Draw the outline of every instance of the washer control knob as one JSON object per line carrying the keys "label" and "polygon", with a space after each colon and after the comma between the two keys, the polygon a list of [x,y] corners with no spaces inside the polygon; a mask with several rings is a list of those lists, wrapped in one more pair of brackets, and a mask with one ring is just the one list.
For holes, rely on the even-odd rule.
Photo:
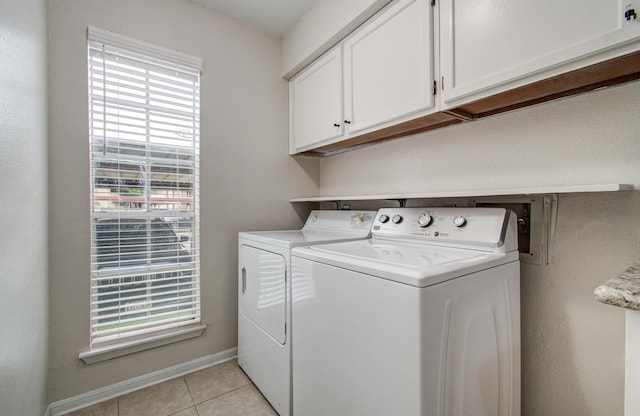
{"label": "washer control knob", "polygon": [[392,219],[391,219],[394,224],[398,224],[402,222],[403,221],[403,217],[400,215],[397,214],[393,216]]}
{"label": "washer control knob", "polygon": [[465,217],[463,216],[456,216],[453,220],[453,224],[457,227],[462,227],[466,225],[467,221]]}
{"label": "washer control knob", "polygon": [[389,220],[389,216],[385,214],[381,214],[383,215],[380,215],[379,220],[383,224],[388,222]]}
{"label": "washer control knob", "polygon": [[427,227],[431,224],[433,220],[431,216],[432,215],[426,214],[428,213],[423,213],[418,219],[418,225],[421,227]]}

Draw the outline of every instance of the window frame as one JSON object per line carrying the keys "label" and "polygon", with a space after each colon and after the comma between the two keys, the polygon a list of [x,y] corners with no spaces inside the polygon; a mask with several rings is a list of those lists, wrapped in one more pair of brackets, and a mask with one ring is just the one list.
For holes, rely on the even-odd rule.
{"label": "window frame", "polygon": [[[200,78],[203,60],[183,53],[160,47],[99,28],[89,27],[87,33],[90,169],[91,239],[90,350],[79,355],[86,362],[95,362],[136,351],[191,337],[200,335],[206,326],[201,324],[199,218],[199,168]],[[136,139],[121,139],[120,120],[112,124],[118,124],[117,139],[109,138],[107,133],[109,124],[106,104],[102,104],[103,114],[95,115],[92,62],[101,47],[102,74],[112,74],[106,69],[107,61],[104,57],[122,56],[123,61],[139,61],[141,66],[146,65],[161,77],[166,76],[167,84],[160,78],[160,91],[173,93],[176,102],[180,102],[182,90],[171,86],[172,73],[192,75],[194,88],[192,102],[185,98],[186,108],[193,108],[193,127],[186,136],[192,135],[192,149],[188,138],[183,141],[179,130],[165,127],[165,137],[151,135],[149,127],[141,136],[145,136],[144,146],[145,158],[134,155],[143,142],[136,143]],[[158,276],[161,268],[166,268],[169,277],[161,276],[158,282],[169,294],[161,294],[166,298],[180,300],[183,292],[194,314],[184,313],[159,325],[150,319],[145,323],[128,323],[133,326],[140,325],[140,330],[115,330],[112,335],[98,335],[95,330],[100,301],[95,300],[98,292],[96,284],[104,268],[101,259],[117,258],[118,273],[113,276],[122,280],[116,285],[120,302],[127,271],[121,266],[124,249],[131,249],[122,237],[132,221],[146,233],[146,245],[139,245],[129,257],[135,259],[136,268],[142,261],[149,282]],[[96,209],[96,172],[105,167],[100,162],[118,162],[117,178],[131,173],[132,169],[122,171],[121,164],[139,164],[144,172],[139,187],[134,180],[124,181],[134,188],[141,202],[120,209],[112,207],[124,200],[135,200],[134,196],[122,198],[121,181],[117,181],[115,194],[108,194],[118,200],[105,210]],[[116,252],[111,251],[111,257],[100,254],[98,223],[109,224],[109,220],[117,224],[118,243]],[[172,219],[189,219],[191,236],[188,252],[183,245],[184,241],[166,221]],[[169,112],[180,113],[171,96],[163,105],[158,97],[154,108],[148,107],[150,101],[140,105],[141,112],[146,111],[145,118],[162,106]],[[168,193],[178,190],[178,197],[167,198],[166,209],[158,208],[157,197],[154,203],[152,194],[161,188]],[[163,306],[154,306],[153,299],[160,299],[157,288],[154,295],[146,295],[151,300],[139,302],[147,306],[149,312],[157,313]],[[152,86],[147,74],[145,81],[147,97],[155,93],[158,82]],[[102,101],[110,101],[106,81],[102,86]],[[102,156],[97,151],[100,140],[95,137],[98,130],[102,131]],[[119,306],[110,308],[119,316],[124,314]],[[189,178],[186,188],[180,188],[182,177]],[[160,122],[175,128],[177,121]],[[102,127],[97,129],[95,124],[97,119],[102,119]],[[165,182],[159,177],[169,177],[173,182]],[[153,156],[170,158],[155,160]]]}

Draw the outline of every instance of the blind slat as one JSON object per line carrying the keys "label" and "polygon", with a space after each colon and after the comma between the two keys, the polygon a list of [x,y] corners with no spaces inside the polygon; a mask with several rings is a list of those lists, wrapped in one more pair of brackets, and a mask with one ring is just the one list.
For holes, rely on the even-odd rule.
{"label": "blind slat", "polygon": [[125,338],[198,322],[200,318],[199,211],[199,67],[184,65],[189,59],[172,62],[166,56],[147,44],[136,45],[131,39],[124,42],[116,35],[116,44],[112,45],[105,41],[112,33],[89,30],[88,50],[89,110],[91,165],[92,249],[91,260],[91,344],[117,342]]}
{"label": "blind slat", "polygon": [[[148,128],[152,131],[166,133],[175,134],[176,129],[182,129],[192,127],[183,123],[184,124],[172,124],[160,122],[150,122],[144,119],[120,115],[107,113],[107,123],[112,124],[117,122],[119,126],[128,131],[135,131],[142,128],[144,129]],[[192,141],[193,134],[189,134],[190,137],[187,141],[186,137],[183,141],[188,142]],[[102,124],[105,121],[99,118],[99,120]],[[165,136],[169,138],[169,135]],[[146,124],[141,124],[143,122]]]}
{"label": "blind slat", "polygon": [[[178,306],[169,306],[157,308],[155,316],[149,318],[141,317],[139,313],[147,311],[131,311],[117,315],[119,319],[117,322],[124,326],[126,323],[126,328],[123,329],[129,331],[148,326],[162,324],[157,318],[166,317],[176,320],[180,318],[178,315],[188,316],[197,311],[195,308],[186,304]],[[101,323],[93,319],[98,325],[102,325],[103,327],[112,326],[110,323]],[[113,328],[114,332],[124,330],[121,328]]]}
{"label": "blind slat", "polygon": [[[171,289],[163,291],[163,294],[180,294],[184,297],[191,297],[195,296],[196,291],[195,291],[191,282],[175,283],[167,281],[167,285],[160,285],[154,286],[154,290]],[[140,295],[141,296],[128,296],[122,299],[127,301],[123,303],[119,302],[120,298],[104,299],[106,296],[101,297],[99,296],[94,300],[97,304],[110,305],[117,303],[120,305],[125,305],[128,303],[137,303],[136,300],[146,300],[148,297]],[[105,312],[111,309],[115,309],[121,306],[107,306],[103,311],[101,308],[101,312]],[[132,289],[126,294],[136,294],[136,291],[140,292],[140,289]],[[100,315],[95,319],[101,319],[106,318],[106,315]],[[111,285],[110,288],[117,288],[117,285]],[[147,304],[154,304],[150,300]]]}
{"label": "blind slat", "polygon": [[131,85],[125,84],[115,81],[107,80],[106,86],[95,85],[94,90],[100,92],[99,97],[104,96],[106,91],[108,97],[113,95],[129,97],[133,99],[139,98],[151,101],[157,101],[168,102],[175,104],[180,103],[184,106],[194,106],[195,94],[177,93],[171,93],[168,89],[157,87],[154,89],[151,84]]}
{"label": "blind slat", "polygon": [[[157,306],[152,302],[146,301],[144,297],[139,297],[126,303],[121,303],[116,300],[109,300],[99,301],[102,306],[102,315],[93,317],[92,320],[98,323],[107,322],[117,317],[119,321],[135,315],[138,320],[141,311],[147,313],[152,310],[156,311],[180,308],[184,305],[190,305],[196,300],[197,292],[191,288],[164,292],[165,296],[172,296],[177,300],[176,304],[172,303],[168,304],[159,304],[162,306]],[[124,312],[120,311],[123,309],[127,310]]]}
{"label": "blind slat", "polygon": [[[133,324],[128,322],[122,327],[126,329],[126,335],[131,336],[136,336],[143,335],[158,331],[164,330],[170,328],[176,328],[180,326],[195,323],[199,323],[200,319],[200,314],[194,313],[187,316],[187,318],[181,317],[173,318],[165,316],[165,320],[154,321],[150,321],[140,324]],[[107,327],[104,330],[104,336],[99,342],[111,341],[116,340],[122,337],[122,330],[114,329]]]}
{"label": "blind slat", "polygon": [[97,120],[102,121],[102,112],[109,116],[127,116],[134,119],[138,119],[142,118],[146,120],[148,117],[150,121],[157,122],[162,121],[170,123],[174,123],[180,125],[198,125],[199,123],[198,119],[194,119],[193,114],[190,113],[186,116],[182,116],[178,114],[162,114],[151,112],[144,108],[127,108],[117,105],[112,105],[111,102],[107,102],[106,108],[101,95],[93,100],[92,109],[96,114]]}
{"label": "blind slat", "polygon": [[104,71],[107,70],[107,84],[112,85],[118,85],[124,87],[141,87],[146,84],[156,92],[168,94],[173,93],[183,96],[195,97],[199,96],[199,91],[184,79],[176,80],[167,79],[163,77],[155,76],[152,72],[145,77],[142,77],[140,72],[132,71],[119,65],[115,65],[105,60],[103,69],[101,61],[90,62],[90,74],[93,78],[95,87],[101,90],[104,86]]}
{"label": "blind slat", "polygon": [[170,296],[174,298],[174,302],[156,303],[147,300],[143,297],[136,297],[126,303],[118,302],[118,299],[112,300],[98,301],[102,304],[101,315],[92,317],[92,321],[99,323],[104,322],[108,323],[115,318],[120,322],[125,319],[131,318],[140,319],[140,312],[161,311],[180,309],[184,306],[190,306],[195,300],[197,295],[196,291],[191,288],[184,288],[186,289],[163,292],[164,296]]}
{"label": "blind slat", "polygon": [[[182,110],[179,105],[175,108],[156,106],[158,105],[150,105],[124,99],[120,99],[112,97],[107,97],[107,102],[115,106],[125,109],[130,109],[135,108],[166,116],[176,116],[184,118],[193,117],[199,113],[199,109],[195,106],[192,111],[188,111]],[[104,101],[104,96],[94,96],[92,98],[93,102],[102,104]]]}
{"label": "blind slat", "polygon": [[[174,272],[186,272],[195,270],[194,269],[193,261],[186,264],[181,264],[176,267],[168,266],[153,268],[142,267],[137,270],[132,270],[136,267],[122,267],[117,270],[107,269],[107,271],[101,270],[97,271],[95,276],[90,280],[93,282],[108,280],[112,280],[117,277],[124,278],[132,277],[150,274],[156,274]],[[95,262],[95,255],[94,257],[93,256]]]}

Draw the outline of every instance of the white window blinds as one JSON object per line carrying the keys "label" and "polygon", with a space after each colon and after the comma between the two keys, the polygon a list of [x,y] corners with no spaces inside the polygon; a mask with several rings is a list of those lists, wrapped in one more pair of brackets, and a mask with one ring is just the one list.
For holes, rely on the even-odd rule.
{"label": "white window blinds", "polygon": [[90,27],[88,31],[88,57],[91,208],[91,346],[102,345],[200,322],[199,176],[199,96],[201,63],[199,59],[144,43],[100,29]]}

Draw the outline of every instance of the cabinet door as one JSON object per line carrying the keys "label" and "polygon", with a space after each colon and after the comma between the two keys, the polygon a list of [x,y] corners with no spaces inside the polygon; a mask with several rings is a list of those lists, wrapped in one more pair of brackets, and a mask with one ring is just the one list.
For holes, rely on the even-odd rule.
{"label": "cabinet door", "polygon": [[344,131],[343,122],[342,49],[338,47],[324,55],[291,80],[290,85],[290,154],[309,149],[343,135]]}
{"label": "cabinet door", "polygon": [[[640,19],[627,21],[624,16],[628,0],[568,0],[564,1],[546,0],[442,0],[440,4],[441,64],[443,75],[443,101],[446,108],[465,103],[632,52],[639,49],[640,29]],[[636,13],[640,14],[637,6]]]}
{"label": "cabinet door", "polygon": [[432,8],[427,0],[400,0],[374,18],[365,26],[344,42],[345,69],[345,118],[347,122],[347,133],[353,134],[369,128],[388,123],[434,107],[433,84],[433,54],[432,27],[433,15]]}

